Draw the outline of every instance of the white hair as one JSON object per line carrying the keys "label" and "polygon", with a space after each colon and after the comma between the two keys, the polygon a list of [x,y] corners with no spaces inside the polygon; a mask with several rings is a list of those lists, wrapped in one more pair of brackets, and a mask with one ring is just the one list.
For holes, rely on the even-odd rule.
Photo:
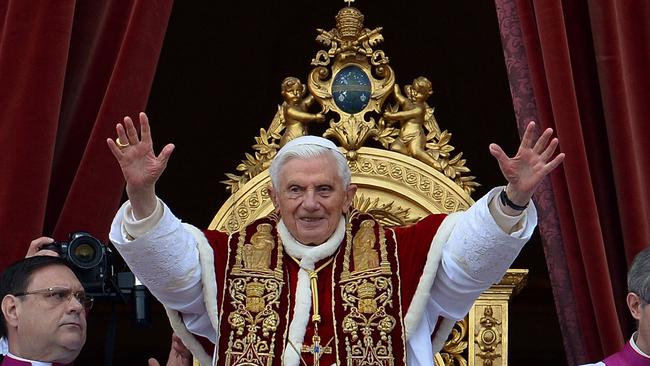
{"label": "white hair", "polygon": [[273,187],[279,189],[280,172],[285,164],[290,160],[295,158],[305,160],[325,156],[329,156],[333,158],[336,164],[338,175],[342,179],[344,187],[348,187],[351,182],[351,172],[345,157],[340,151],[319,144],[305,143],[303,144],[300,143],[296,144],[288,144],[283,147],[274,158],[269,168],[269,171]]}

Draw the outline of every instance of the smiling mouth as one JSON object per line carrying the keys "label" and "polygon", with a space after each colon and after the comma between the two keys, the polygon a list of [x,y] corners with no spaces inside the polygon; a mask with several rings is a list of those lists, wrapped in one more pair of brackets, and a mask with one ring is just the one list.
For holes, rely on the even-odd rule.
{"label": "smiling mouth", "polygon": [[319,217],[304,217],[299,220],[309,223],[312,223],[317,222],[323,219]]}

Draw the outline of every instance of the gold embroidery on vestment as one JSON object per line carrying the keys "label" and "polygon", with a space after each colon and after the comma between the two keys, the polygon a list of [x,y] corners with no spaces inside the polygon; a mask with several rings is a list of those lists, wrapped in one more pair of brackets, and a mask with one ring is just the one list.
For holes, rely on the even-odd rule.
{"label": "gold embroidery on vestment", "polygon": [[[348,224],[343,263],[343,271],[340,282],[341,288],[342,307],[346,312],[342,322],[346,354],[346,366],[394,365],[393,345],[391,334],[396,325],[397,321],[393,316],[387,313],[387,309],[400,305],[393,303],[394,290],[391,278],[392,273],[388,259],[385,236],[383,227],[379,226],[376,235],[374,226],[379,224],[373,220],[364,220],[352,239],[351,234],[351,225]],[[381,255],[381,263],[375,247],[378,242]],[[353,260],[352,273],[348,263]]]}
{"label": "gold embroidery on vestment", "polygon": [[251,243],[243,245],[243,254],[244,268],[251,269],[269,270],[271,266],[271,252],[274,246],[274,238],[271,232],[272,226],[267,223],[257,225],[257,232],[251,236]]}
{"label": "gold embroidery on vestment", "polygon": [[379,257],[377,252],[374,248],[376,241],[374,229],[375,222],[372,220],[364,220],[361,224],[359,229],[353,239],[353,248],[354,270],[357,271],[372,269],[379,267]]}
{"label": "gold embroidery on vestment", "polygon": [[[276,240],[272,233],[273,226],[268,223],[262,223],[256,226],[257,231],[250,237],[250,243],[246,243],[246,232],[241,232],[238,239],[234,264],[226,281],[227,300],[233,309],[227,317],[227,321],[231,328],[227,348],[225,352],[225,364],[229,366],[243,365],[252,365],[269,366],[273,364],[276,332],[280,325],[280,299],[284,285],[282,255],[278,253],[275,268],[271,269],[272,252],[276,246]],[[278,239],[277,250],[282,252],[282,246]]]}

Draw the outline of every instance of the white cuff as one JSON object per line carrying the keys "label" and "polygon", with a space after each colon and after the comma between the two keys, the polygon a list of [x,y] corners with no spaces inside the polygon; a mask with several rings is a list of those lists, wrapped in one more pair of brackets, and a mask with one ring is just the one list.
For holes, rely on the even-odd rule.
{"label": "white cuff", "polygon": [[[521,229],[526,223],[522,223],[522,219],[526,217],[524,214],[527,210],[521,211],[517,216],[511,216],[507,214],[503,211],[503,206],[498,198],[498,194],[494,194],[491,198],[488,205],[490,213],[499,227],[507,234],[511,234],[514,232],[521,230]],[[503,189],[501,186],[499,189]]]}
{"label": "white cuff", "polygon": [[127,201],[124,205],[124,211],[125,213],[123,219],[124,228],[126,236],[132,239],[138,238],[143,236],[154,228],[160,221],[164,212],[164,206],[159,198],[157,197],[156,206],[152,214],[147,217],[137,220],[134,216],[130,201]]}
{"label": "white cuff", "polygon": [[503,231],[489,211],[488,204],[499,192],[501,188],[495,188],[469,208],[463,215],[462,225],[457,225],[449,240],[445,249],[452,260],[462,268],[465,273],[475,279],[488,284],[498,281],[532,234],[537,223],[536,209],[532,203],[528,206],[518,224],[508,233]]}

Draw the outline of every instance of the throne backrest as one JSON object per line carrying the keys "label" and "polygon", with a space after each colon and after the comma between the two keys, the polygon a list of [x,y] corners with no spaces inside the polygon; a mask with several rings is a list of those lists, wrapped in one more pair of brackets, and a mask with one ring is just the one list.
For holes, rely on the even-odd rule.
{"label": "throne backrest", "polygon": [[[261,128],[252,150],[237,167],[238,174],[228,174],[225,183],[231,194],[212,220],[209,228],[231,233],[239,230],[255,220],[271,213],[275,209],[267,191],[271,183],[268,168],[279,148],[293,138],[307,134],[313,122],[328,122],[328,127],[322,135],[334,141],[346,156],[352,172],[352,181],[358,188],[354,203],[356,210],[371,213],[385,225],[394,226],[412,223],[431,213],[450,213],[467,209],[473,202],[470,195],[478,185],[469,173],[461,153],[452,154],[451,133],[441,129],[427,100],[432,91],[431,83],[424,77],[417,78],[403,88],[398,86],[394,72],[385,53],[375,48],[383,39],[380,28],[370,29],[363,27],[363,16],[356,8],[344,7],[335,18],[337,26],[329,31],[319,29],[316,40],[326,47],[318,51],[311,61],[313,67],[304,84],[296,77],[285,78],[281,88],[284,100],[267,128]],[[524,275],[509,273],[496,290],[495,302],[477,302],[466,319],[459,322],[445,348],[449,352],[436,355],[436,365],[453,364],[455,359],[467,357],[465,364],[474,365],[474,359],[489,357],[495,365],[507,363],[507,297],[500,296],[522,286]],[[478,319],[486,312],[505,319],[499,326],[505,329],[504,337],[494,338],[491,352],[479,351],[476,345],[485,344],[485,340],[468,341],[468,334],[491,334],[502,330],[481,328]]]}
{"label": "throne backrest", "polygon": [[[371,213],[385,225],[396,226],[412,223],[431,213],[450,213],[467,209],[473,202],[469,195],[449,178],[418,160],[396,152],[366,147],[362,147],[357,152],[355,160],[349,162],[352,173],[352,183],[358,187],[353,206],[359,211]],[[211,222],[209,228],[232,233],[244,227],[249,223],[272,212],[274,208],[267,190],[272,183],[267,169],[246,183],[228,198]]]}
{"label": "throne backrest", "polygon": [[328,31],[319,29],[316,40],[327,48],[318,51],[311,61],[313,68],[307,77],[306,86],[296,77],[287,77],[281,85],[283,101],[267,129],[261,128],[252,154],[248,154],[237,169],[241,174],[229,174],[226,183],[232,195],[219,211],[209,227],[228,232],[236,231],[254,219],[270,213],[273,208],[266,189],[270,181],[267,168],[280,147],[293,138],[307,134],[311,124],[328,120],[329,126],[322,135],[333,140],[347,156],[353,175],[352,181],[359,187],[354,206],[359,210],[374,212],[386,225],[398,225],[413,222],[430,213],[450,213],[468,208],[473,202],[470,195],[478,184],[469,173],[461,152],[452,156],[451,135],[447,130],[441,130],[431,108],[426,101],[432,92],[432,84],[424,77],[419,77],[402,89],[396,83],[395,74],[385,53],[375,48],[383,39],[380,28],[370,29],[363,26],[364,17],[359,10],[349,6],[342,9],[336,17],[336,27]]}

